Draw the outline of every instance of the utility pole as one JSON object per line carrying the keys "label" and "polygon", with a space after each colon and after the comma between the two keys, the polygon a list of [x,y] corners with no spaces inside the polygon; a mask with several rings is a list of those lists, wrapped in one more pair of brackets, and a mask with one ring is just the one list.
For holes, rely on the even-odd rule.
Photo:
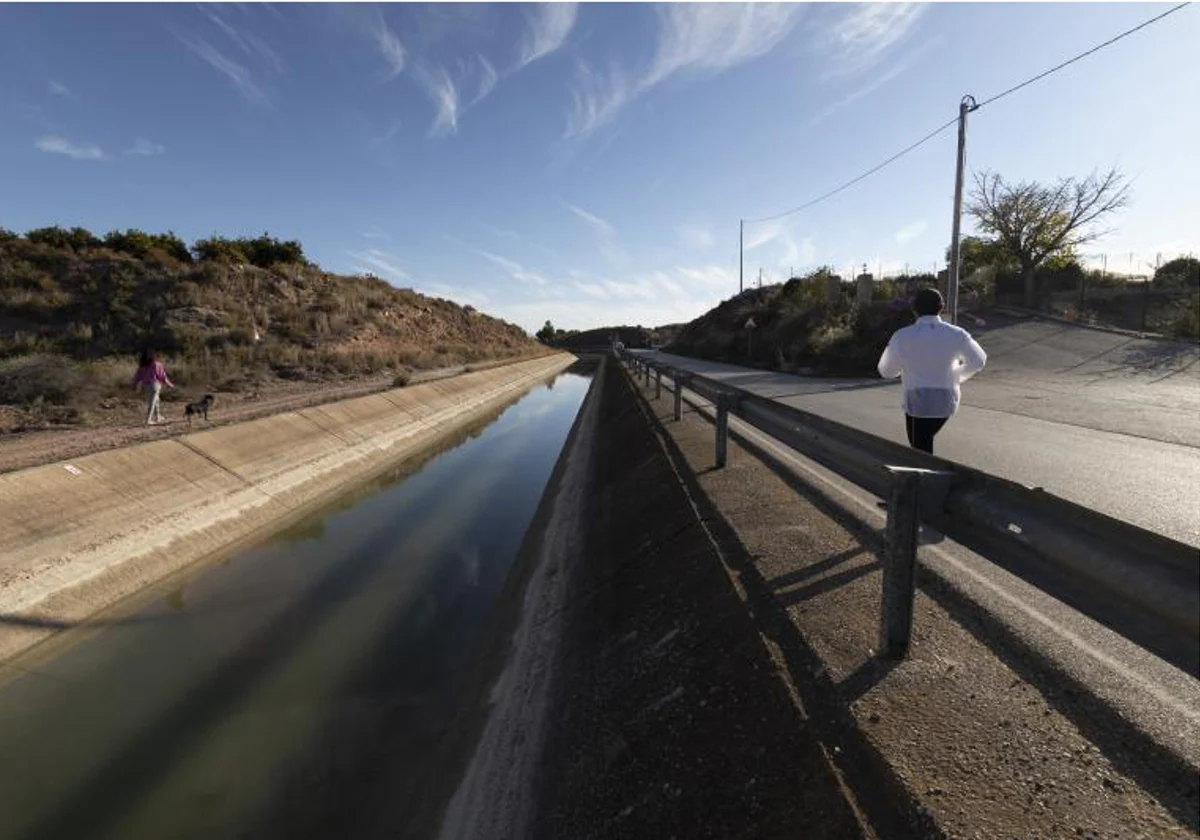
{"label": "utility pole", "polygon": [[739,220],[739,294],[744,291],[743,276],[744,262],[743,258],[744,250],[744,220]]}
{"label": "utility pole", "polygon": [[967,114],[978,107],[974,98],[967,94],[960,102],[958,125],[958,137],[950,262],[948,269],[948,306],[951,323],[958,324],[958,303],[960,260],[960,235],[963,186],[964,179]]}
{"label": "utility pole", "polygon": [[760,266],[758,273],[758,280],[757,285],[760,290],[762,286],[762,269]]}

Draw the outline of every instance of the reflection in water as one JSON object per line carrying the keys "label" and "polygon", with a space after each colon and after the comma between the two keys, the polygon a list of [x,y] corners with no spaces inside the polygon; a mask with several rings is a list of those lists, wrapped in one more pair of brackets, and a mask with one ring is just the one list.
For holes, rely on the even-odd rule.
{"label": "reflection in water", "polygon": [[440,454],[390,472],[279,538],[186,583],[133,617],[97,632],[0,690],[0,836],[118,838],[407,836],[436,803],[430,781],[445,758],[440,747],[457,723],[457,705],[506,577],[589,382],[582,377],[564,373],[555,389],[543,386],[459,437]]}

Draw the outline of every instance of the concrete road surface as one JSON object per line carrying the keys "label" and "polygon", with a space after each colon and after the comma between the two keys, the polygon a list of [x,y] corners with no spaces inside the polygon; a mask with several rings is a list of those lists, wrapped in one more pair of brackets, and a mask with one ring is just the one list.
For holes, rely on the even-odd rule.
{"label": "concrete road surface", "polygon": [[[964,322],[989,354],[988,368],[964,386],[963,406],[936,439],[937,455],[1031,486],[1039,486],[1065,498],[1192,545],[1200,546],[1200,351],[1195,344],[1141,338],[1030,317],[987,313],[981,323]],[[811,378],[768,372],[653,352],[680,367],[899,442],[905,442],[899,382]]]}

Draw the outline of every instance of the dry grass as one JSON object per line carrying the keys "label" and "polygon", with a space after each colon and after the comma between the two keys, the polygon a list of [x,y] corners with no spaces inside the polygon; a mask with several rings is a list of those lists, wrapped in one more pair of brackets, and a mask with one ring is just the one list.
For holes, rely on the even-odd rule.
{"label": "dry grass", "polygon": [[49,417],[49,423],[85,422],[89,407],[108,399],[127,399],[136,356],[143,346],[155,347],[182,393],[252,391],[274,380],[317,383],[387,375],[402,378],[416,371],[527,355],[538,347],[519,327],[443,300],[392,287],[378,278],[338,276],[307,264],[280,264],[269,269],[213,262],[183,263],[155,249],[141,258],[97,246],[78,252],[16,238],[0,240],[0,404]]}

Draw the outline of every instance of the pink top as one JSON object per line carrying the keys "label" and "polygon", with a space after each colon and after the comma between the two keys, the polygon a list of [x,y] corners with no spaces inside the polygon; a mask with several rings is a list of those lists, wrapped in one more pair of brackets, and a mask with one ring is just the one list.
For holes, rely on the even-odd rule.
{"label": "pink top", "polygon": [[158,383],[165,384],[171,387],[174,387],[170,381],[163,365],[160,361],[156,361],[150,365],[139,367],[134,377],[133,382],[134,385],[145,385],[149,386]]}

